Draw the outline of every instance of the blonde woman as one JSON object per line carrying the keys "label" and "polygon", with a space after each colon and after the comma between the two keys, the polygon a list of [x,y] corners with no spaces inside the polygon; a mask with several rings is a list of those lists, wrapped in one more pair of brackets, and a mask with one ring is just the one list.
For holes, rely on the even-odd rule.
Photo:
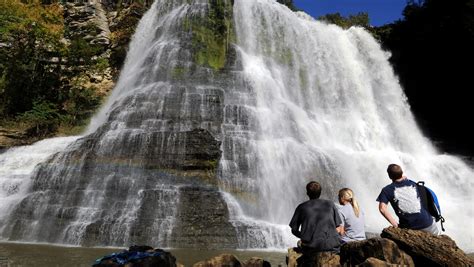
{"label": "blonde woman", "polygon": [[362,240],[366,239],[365,232],[365,226],[364,215],[360,208],[352,190],[348,188],[344,188],[339,191],[338,196],[340,205],[339,208],[339,213],[341,217],[344,226],[340,237],[342,243],[353,241]]}

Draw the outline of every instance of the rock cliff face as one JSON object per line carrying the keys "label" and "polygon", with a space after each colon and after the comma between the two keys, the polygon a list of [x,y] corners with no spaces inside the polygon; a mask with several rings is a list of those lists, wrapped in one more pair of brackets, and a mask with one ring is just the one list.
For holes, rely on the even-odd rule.
{"label": "rock cliff face", "polygon": [[27,138],[26,137],[26,133],[21,131],[8,129],[0,128],[0,153],[3,150],[13,146],[24,145],[28,144],[29,143]]}
{"label": "rock cliff face", "polygon": [[76,40],[83,40],[89,45],[93,46],[95,51],[93,57],[101,59],[102,67],[95,69],[81,69],[77,76],[77,85],[95,89],[100,91],[103,96],[107,95],[114,86],[125,59],[131,37],[140,19],[151,4],[143,3],[133,3],[124,2],[91,0],[92,1],[69,1],[64,4],[65,40],[70,43]]}

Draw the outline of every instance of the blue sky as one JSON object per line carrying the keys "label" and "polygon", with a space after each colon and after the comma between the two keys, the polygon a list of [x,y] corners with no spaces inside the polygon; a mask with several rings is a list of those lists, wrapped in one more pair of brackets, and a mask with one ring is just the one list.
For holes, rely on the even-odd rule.
{"label": "blue sky", "polygon": [[371,25],[378,26],[386,24],[402,18],[402,13],[403,9],[406,5],[406,0],[294,0],[295,6],[303,10],[307,13],[316,18],[325,14],[339,12],[341,15],[346,16],[352,14],[356,14],[359,12],[368,12]]}

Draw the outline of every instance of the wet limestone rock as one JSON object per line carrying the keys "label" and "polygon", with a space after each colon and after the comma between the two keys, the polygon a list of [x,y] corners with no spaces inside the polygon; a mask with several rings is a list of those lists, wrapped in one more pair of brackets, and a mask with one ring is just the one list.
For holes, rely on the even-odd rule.
{"label": "wet limestone rock", "polygon": [[466,255],[456,244],[451,238],[445,235],[436,236],[426,232],[414,230],[389,227],[384,229],[381,236],[393,240],[398,246],[409,254],[413,259],[416,266],[474,266],[474,260]]}
{"label": "wet limestone rock", "polygon": [[[179,191],[180,201],[173,231],[171,235],[171,246],[184,248],[189,247],[193,247],[212,248],[216,249],[223,248],[236,248],[237,240],[237,235],[232,225],[229,221],[229,216],[227,204],[223,200],[220,192],[213,188],[208,188],[200,186],[182,186]],[[212,267],[217,265],[208,265]]]}
{"label": "wet limestone rock", "polygon": [[[340,253],[341,259],[341,263],[351,266],[362,264],[369,258],[374,258],[379,260],[388,264],[394,264],[406,266],[414,266],[414,262],[410,256],[399,248],[396,243],[391,240],[382,238],[372,238],[367,240],[350,242],[343,245]],[[364,264],[368,264],[371,262],[379,262],[372,260]],[[371,264],[366,266],[372,266]],[[382,266],[388,266],[387,264]]]}

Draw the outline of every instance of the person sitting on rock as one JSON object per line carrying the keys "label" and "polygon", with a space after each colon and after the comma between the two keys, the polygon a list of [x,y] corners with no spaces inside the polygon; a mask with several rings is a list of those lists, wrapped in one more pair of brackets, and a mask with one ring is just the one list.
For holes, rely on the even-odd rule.
{"label": "person sitting on rock", "polygon": [[[390,164],[387,169],[388,176],[392,181],[392,183],[384,187],[380,193],[377,199],[379,203],[379,211],[393,227],[407,228],[409,229],[426,231],[439,236],[439,230],[430,213],[426,210],[422,204],[416,183],[408,179],[403,174],[402,168],[396,164]],[[399,219],[399,222],[396,221],[387,209],[389,201]]]}
{"label": "person sitting on rock", "polygon": [[341,206],[338,206],[339,211],[343,224],[343,225],[340,237],[341,242],[344,243],[352,241],[362,240],[366,239],[365,230],[365,226],[364,215],[360,208],[352,190],[348,188],[344,188],[339,191],[338,196],[339,202]]}
{"label": "person sitting on rock", "polygon": [[301,262],[315,262],[311,259],[315,258],[317,252],[333,251],[337,252],[340,245],[338,231],[342,226],[342,222],[334,203],[331,201],[319,198],[321,194],[321,186],[318,182],[312,181],[307,184],[306,189],[309,200],[300,204],[296,209],[289,225],[293,234],[301,240],[301,249],[303,254]]}

